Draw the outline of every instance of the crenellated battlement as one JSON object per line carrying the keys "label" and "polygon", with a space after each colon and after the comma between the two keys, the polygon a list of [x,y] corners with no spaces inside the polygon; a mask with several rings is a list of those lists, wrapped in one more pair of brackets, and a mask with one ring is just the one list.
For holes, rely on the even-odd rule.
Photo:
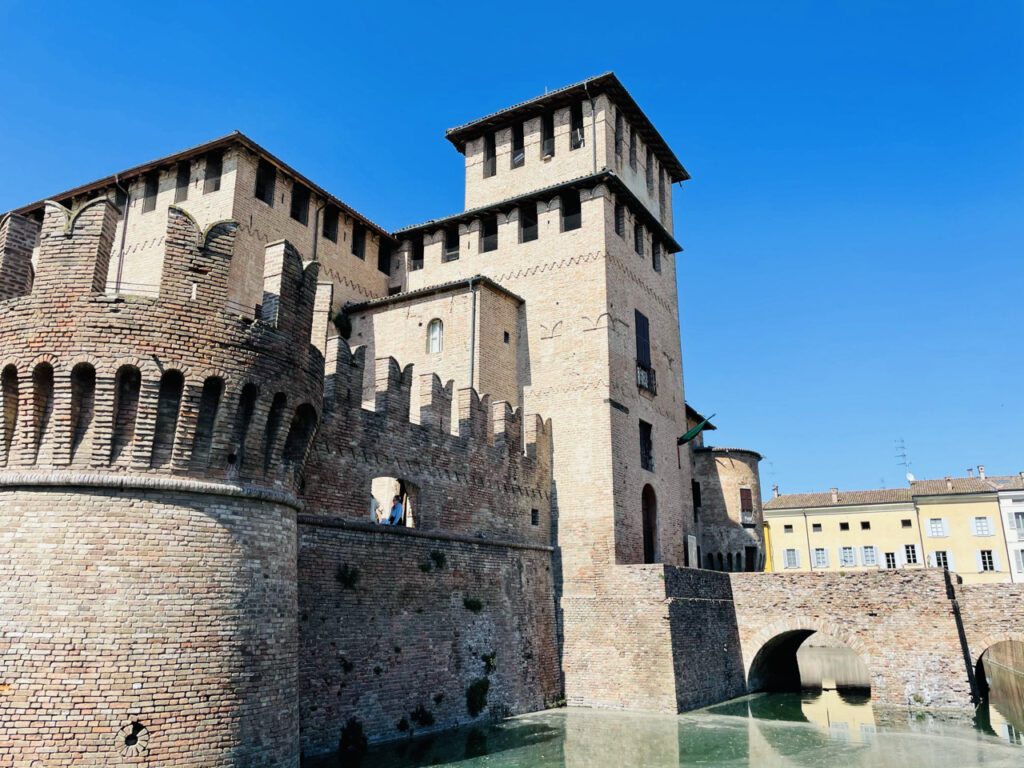
{"label": "crenellated battlement", "polygon": [[318,264],[304,264],[295,248],[285,241],[267,245],[265,300],[258,320],[228,312],[228,282],[237,226],[234,221],[217,221],[203,228],[184,208],[168,208],[164,258],[159,293],[156,297],[111,296],[105,293],[119,210],[108,199],[98,198],[73,211],[49,200],[40,225],[12,213],[0,220],[0,388],[4,417],[0,429],[0,468],[21,472],[66,469],[124,473],[167,474],[288,489],[293,486],[315,432],[322,400],[323,355],[310,344]]}
{"label": "crenellated battlement", "polygon": [[[533,414],[525,416],[505,401],[495,401],[471,388],[455,389],[454,381],[442,382],[433,372],[419,375],[419,403],[412,403],[414,365],[402,366],[391,356],[373,360],[372,410],[363,407],[367,361],[364,347],[351,348],[343,338],[331,338],[327,352],[324,419],[306,471],[306,495],[311,513],[368,522],[367,508],[372,480],[381,477],[396,478],[417,490],[416,527],[482,535],[500,535],[547,543],[551,476],[550,423]],[[413,408],[417,408],[418,424],[413,417]]]}

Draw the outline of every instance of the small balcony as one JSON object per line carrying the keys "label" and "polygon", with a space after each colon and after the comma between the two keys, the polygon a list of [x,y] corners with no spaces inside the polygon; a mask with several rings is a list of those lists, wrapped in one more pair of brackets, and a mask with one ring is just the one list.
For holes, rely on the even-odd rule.
{"label": "small balcony", "polygon": [[638,388],[642,391],[646,391],[652,395],[657,395],[657,386],[655,370],[651,367],[637,361],[636,374]]}

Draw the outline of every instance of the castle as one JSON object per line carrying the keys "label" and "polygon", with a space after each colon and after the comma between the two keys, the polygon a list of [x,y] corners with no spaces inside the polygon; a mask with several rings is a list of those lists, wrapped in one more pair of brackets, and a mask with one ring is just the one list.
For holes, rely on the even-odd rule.
{"label": "castle", "polygon": [[[82,765],[297,766],[301,756],[556,704],[678,711],[743,693],[773,635],[759,635],[761,606],[796,598],[792,582],[715,571],[760,571],[765,558],[756,452],[704,446],[702,432],[714,427],[684,402],[671,193],[688,173],[615,76],[607,73],[447,131],[466,162],[465,211],[389,233],[238,132],[22,208],[0,218],[0,397],[0,768]],[[906,675],[906,691],[938,691],[950,681],[929,660],[956,647],[946,632],[940,648]],[[880,662],[876,681],[884,699],[902,700],[902,674]],[[947,604],[934,571],[913,576],[935,589],[899,588]],[[381,525],[374,514],[399,497],[401,525]],[[958,677],[948,700],[967,696]],[[811,615],[811,632],[831,626]]]}

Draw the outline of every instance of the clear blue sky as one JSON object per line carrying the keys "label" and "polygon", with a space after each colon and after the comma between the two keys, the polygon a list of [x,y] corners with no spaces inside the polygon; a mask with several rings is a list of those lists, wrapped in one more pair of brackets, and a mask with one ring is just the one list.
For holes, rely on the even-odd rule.
{"label": "clear blue sky", "polygon": [[784,491],[901,485],[893,440],[904,438],[917,476],[943,476],[983,462],[991,474],[1024,471],[1024,5],[1017,0],[806,1],[796,2],[370,4],[253,2],[232,10],[163,3],[124,12],[78,3],[0,4],[5,49],[0,61],[3,107],[0,113],[1,211],[228,132],[240,129],[375,220],[392,228],[461,209],[461,158],[443,138],[444,129],[545,91],[610,69],[619,75],[694,176],[676,196],[680,299],[687,398],[705,412],[718,412],[715,442],[763,451],[762,485],[778,482]]}

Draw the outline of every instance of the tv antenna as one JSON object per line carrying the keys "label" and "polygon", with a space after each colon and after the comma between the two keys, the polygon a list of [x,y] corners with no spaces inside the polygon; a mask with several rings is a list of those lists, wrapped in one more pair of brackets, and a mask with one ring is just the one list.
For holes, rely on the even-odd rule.
{"label": "tv antenna", "polygon": [[911,471],[912,463],[905,442],[903,438],[895,439],[895,443],[897,463],[905,469],[906,473],[906,478],[908,482],[912,482],[915,478]]}

